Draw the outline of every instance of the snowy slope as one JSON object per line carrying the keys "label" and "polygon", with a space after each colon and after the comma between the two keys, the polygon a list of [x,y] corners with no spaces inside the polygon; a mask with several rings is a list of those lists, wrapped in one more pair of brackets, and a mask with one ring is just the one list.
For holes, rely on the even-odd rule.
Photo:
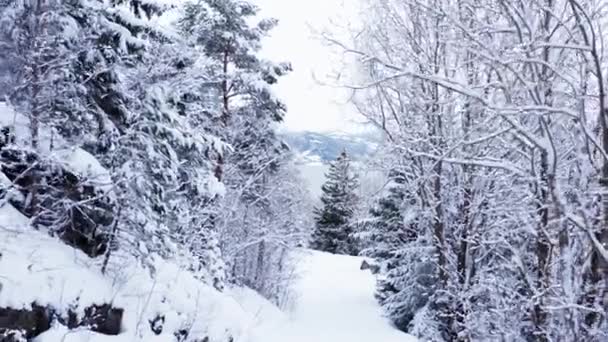
{"label": "snowy slope", "polygon": [[[359,270],[362,258],[307,251],[297,251],[298,275],[293,289],[296,295],[293,312],[285,314],[251,289],[236,288],[220,293],[196,280],[189,273],[166,261],[158,260],[156,277],[152,278],[134,262],[124,259],[106,276],[100,275],[98,262],[46,235],[28,228],[28,220],[7,203],[0,207],[0,282],[1,286],[0,307],[27,308],[32,301],[42,305],[49,305],[61,311],[76,304],[79,308],[92,304],[110,303],[125,310],[122,333],[118,336],[105,336],[85,330],[68,331],[65,327],[58,325],[36,338],[35,342],[73,341],[124,342],[128,341],[175,342],[174,331],[187,326],[193,336],[208,336],[210,341],[227,342],[232,336],[236,342],[415,342],[414,338],[393,328],[384,317],[373,297],[375,282],[370,272]],[[166,318],[163,334],[153,335],[147,327],[148,322],[160,313]]]}
{"label": "snowy slope", "polygon": [[396,330],[383,316],[379,306],[373,296],[375,285],[374,277],[367,271],[360,271],[361,258],[310,251],[303,251],[300,257],[300,274],[294,289],[299,295],[296,301],[294,311],[289,319],[275,321],[275,329],[271,329],[268,322],[261,322],[263,335],[255,341],[262,342],[409,342],[415,342],[416,338]]}
{"label": "snowy slope", "polygon": [[[249,341],[249,329],[254,326],[252,319],[230,295],[221,293],[197,280],[191,273],[182,269],[169,260],[158,259],[155,264],[156,273],[154,278],[129,256],[116,257],[111,263],[108,274],[102,275],[99,271],[100,259],[91,259],[80,251],[68,246],[44,233],[31,229],[27,218],[23,216],[9,204],[0,205],[0,307],[19,309],[28,309],[33,302],[43,306],[49,305],[59,312],[71,309],[80,314],[87,305],[110,303],[116,307],[125,309],[122,324],[122,333],[117,336],[108,336],[81,329],[70,331],[58,324],[33,340],[37,342],[94,342],[176,342],[174,333],[180,329],[188,329],[191,339],[207,337],[209,342],[224,342],[234,338],[235,342]],[[165,316],[163,332],[157,335],[150,331],[149,322],[159,315]]]}

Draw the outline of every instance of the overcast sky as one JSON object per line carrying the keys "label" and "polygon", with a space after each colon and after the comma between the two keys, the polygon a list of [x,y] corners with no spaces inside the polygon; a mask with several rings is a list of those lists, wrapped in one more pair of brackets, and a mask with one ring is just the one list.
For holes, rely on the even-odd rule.
{"label": "overcast sky", "polygon": [[261,16],[272,17],[279,19],[279,26],[273,30],[272,35],[265,43],[263,55],[276,61],[290,61],[295,69],[291,74],[281,79],[276,90],[277,94],[288,106],[288,113],[284,126],[287,130],[300,131],[333,132],[333,131],[350,132],[356,130],[357,125],[353,122],[358,119],[353,110],[347,104],[347,95],[345,91],[321,85],[316,79],[327,80],[327,75],[333,70],[339,57],[332,53],[332,50],[316,37],[311,28],[317,30],[333,26],[330,21],[343,26],[353,17],[350,12],[354,11],[353,5],[357,0],[308,0],[304,1],[282,0],[256,0],[262,11]]}

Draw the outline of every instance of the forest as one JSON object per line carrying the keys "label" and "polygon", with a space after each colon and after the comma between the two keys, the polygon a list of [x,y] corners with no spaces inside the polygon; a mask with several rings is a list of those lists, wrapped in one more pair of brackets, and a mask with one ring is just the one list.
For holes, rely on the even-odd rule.
{"label": "forest", "polygon": [[360,14],[347,26],[315,31],[315,37],[334,50],[333,72],[320,82],[348,92],[349,104],[373,140],[361,157],[344,148],[328,163],[320,198],[313,196],[301,166],[303,152],[288,143],[281,125],[291,111],[275,91],[294,69],[290,61],[273,61],[262,53],[265,41],[281,21],[263,16],[256,2],[245,0],[0,0],[0,342],[111,341],[199,342],[348,341],[604,341],[608,339],[608,56],[605,52],[608,2],[599,0],[359,0],[343,5]]}

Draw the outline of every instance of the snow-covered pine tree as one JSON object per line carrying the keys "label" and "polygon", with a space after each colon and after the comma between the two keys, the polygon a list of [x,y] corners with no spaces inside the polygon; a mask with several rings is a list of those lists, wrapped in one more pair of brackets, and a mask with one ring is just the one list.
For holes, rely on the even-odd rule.
{"label": "snow-covered pine tree", "polygon": [[[215,81],[217,99],[221,106],[215,117],[217,135],[225,138],[239,154],[235,153],[232,159],[239,162],[238,168],[249,176],[261,165],[265,165],[264,169],[275,164],[277,153],[285,152],[285,147],[274,134],[273,124],[282,121],[286,109],[283,103],[273,95],[270,87],[278,82],[279,78],[291,70],[289,63],[276,63],[260,58],[261,41],[278,22],[273,19],[264,19],[255,25],[250,23],[260,10],[249,1],[199,0],[186,3],[184,15],[180,21],[182,30],[192,43],[210,59],[209,70]],[[217,175],[221,178],[225,161],[219,158]]]}
{"label": "snow-covered pine tree", "polygon": [[81,64],[94,54],[95,36],[93,32],[97,18],[104,14],[100,9],[83,5],[82,1],[9,1],[0,3],[0,59],[6,67],[2,71],[5,82],[4,97],[18,111],[13,120],[2,120],[8,130],[15,130],[15,126],[21,126],[14,146],[2,146],[3,171],[16,188],[25,194],[24,201],[15,204],[23,213],[31,217],[34,225],[48,229],[50,233],[59,235],[67,242],[94,256],[103,251],[107,242],[107,228],[112,220],[112,206],[105,192],[109,184],[96,184],[97,180],[85,179],[81,172],[66,167],[64,159],[82,152],[76,150],[86,141],[96,135],[98,118],[103,115],[92,104],[92,97],[86,84],[88,76],[82,73]]}
{"label": "snow-covered pine tree", "polygon": [[106,61],[111,67],[91,76],[94,95],[108,93],[95,100],[107,115],[99,138],[89,147],[111,172],[115,185],[113,191],[120,208],[112,233],[118,235],[113,247],[134,255],[149,266],[157,255],[167,258],[181,257],[180,264],[195,272],[201,280],[222,290],[224,283],[224,268],[213,220],[216,213],[212,204],[224,191],[223,185],[213,176],[211,160],[226,149],[225,144],[218,138],[209,134],[215,123],[209,119],[209,113],[214,111],[213,98],[208,94],[212,92],[212,76],[206,57],[171,30],[161,31],[150,19],[163,12],[164,6],[154,1],[119,1],[105,11],[103,36],[105,43]]}
{"label": "snow-covered pine tree", "polygon": [[379,197],[370,209],[368,216],[361,221],[362,229],[357,235],[361,245],[361,255],[372,258],[378,267],[376,297],[386,314],[399,330],[408,331],[410,324],[418,312],[427,305],[431,296],[435,292],[436,270],[430,240],[425,228],[426,221],[415,193],[419,180],[417,169],[411,159],[397,160],[392,156],[388,162],[391,166],[388,172],[388,180]]}
{"label": "snow-covered pine tree", "polygon": [[74,18],[68,14],[77,7],[59,2],[34,1],[18,2],[3,4],[0,22],[0,46],[2,47],[1,58],[7,62],[8,85],[6,96],[17,110],[27,115],[31,123],[29,128],[32,139],[32,147],[37,150],[40,146],[40,126],[45,125],[61,131],[67,136],[73,134],[77,127],[82,128],[87,122],[85,104],[81,99],[84,91],[77,82],[78,78],[73,67],[73,61],[83,48],[83,32]]}
{"label": "snow-covered pine tree", "polygon": [[352,219],[357,205],[357,199],[358,177],[353,171],[350,158],[344,150],[333,163],[331,161],[329,169],[326,175],[327,180],[322,186],[321,207],[314,210],[315,220],[315,226],[310,244],[312,248],[319,250],[337,254],[357,255],[359,251],[354,234]]}
{"label": "snow-covered pine tree", "polygon": [[[149,19],[161,13],[164,7],[153,0],[135,0],[92,3],[76,1],[22,1],[2,3],[1,37],[0,42],[4,48],[0,56],[4,60],[14,61],[4,73],[10,90],[7,95],[18,111],[29,117],[28,126],[35,150],[84,149],[93,154],[111,176],[111,184],[104,184],[104,193],[92,194],[112,201],[97,209],[112,213],[109,218],[96,216],[77,239],[92,239],[91,233],[104,237],[104,247],[112,238],[112,245],[105,257],[117,247],[144,260],[151,254],[173,255],[178,251],[196,251],[197,259],[186,255],[186,260],[196,260],[194,267],[201,273],[201,278],[221,288],[224,276],[217,240],[213,232],[206,229],[209,219],[208,204],[223,188],[211,173],[210,156],[219,154],[224,147],[220,140],[207,134],[213,126],[205,119],[208,89],[202,86],[210,74],[207,65],[196,58],[197,52],[165,32],[159,31]],[[48,176],[40,175],[29,184],[36,193],[45,191],[45,197],[25,196],[44,204],[45,224],[51,225],[60,232],[66,223],[66,215],[74,212],[93,217],[89,212],[78,208],[98,203],[90,200],[73,203],[60,198],[48,201],[49,186],[57,186],[57,182],[49,182]],[[17,160],[11,164],[11,172],[26,169],[24,162]],[[45,158],[35,157],[33,162],[44,166]],[[96,247],[96,252],[88,251],[93,256],[107,249]],[[51,223],[48,212],[53,212]],[[158,56],[165,62],[158,63]],[[149,54],[153,50],[159,55]]]}
{"label": "snow-covered pine tree", "polygon": [[142,255],[160,254],[166,257],[182,255],[186,265],[204,281],[222,290],[225,276],[216,230],[212,223],[215,212],[212,204],[225,190],[213,173],[212,155],[221,155],[226,148],[222,141],[208,133],[213,127],[207,119],[208,113],[213,107],[206,98],[208,90],[204,85],[208,80],[206,59],[198,57],[193,49],[179,40],[167,38],[160,41],[150,40],[151,49],[155,51],[154,55],[142,54],[142,64],[125,75],[126,85],[132,92],[133,96],[130,100],[132,115],[120,138],[120,144],[107,156],[115,167],[117,179],[128,180],[120,188],[123,199],[139,198],[138,203],[124,203],[129,212],[124,212],[122,225],[131,242],[139,244]]}
{"label": "snow-covered pine tree", "polygon": [[[232,281],[245,284],[260,291],[269,298],[276,298],[274,288],[267,286],[270,277],[276,280],[278,271],[274,266],[279,255],[284,255],[283,248],[296,243],[289,235],[278,234],[286,217],[279,217],[285,213],[283,206],[275,207],[278,188],[283,187],[285,173],[281,173],[282,167],[289,167],[291,155],[287,147],[275,134],[275,125],[282,120],[286,110],[284,104],[274,96],[271,88],[279,78],[290,70],[290,65],[273,63],[258,57],[262,40],[276,24],[275,19],[264,19],[252,25],[259,9],[249,1],[200,0],[187,3],[180,27],[193,46],[202,51],[209,60],[209,70],[214,80],[216,102],[220,107],[209,119],[216,123],[213,132],[230,144],[233,151],[228,156],[216,156],[216,174],[228,187],[227,195],[221,203],[217,223],[221,232],[222,249],[230,264]],[[301,201],[296,200],[284,203],[289,209]]]}
{"label": "snow-covered pine tree", "polygon": [[386,192],[369,211],[369,218],[365,220],[362,235],[361,233],[362,247],[361,254],[375,259],[379,261],[386,259],[391,256],[392,251],[404,243],[411,241],[416,238],[417,232],[410,227],[403,216],[404,206],[407,206],[406,199],[406,181],[404,173],[398,169],[394,169],[389,172],[389,181],[386,187]]}

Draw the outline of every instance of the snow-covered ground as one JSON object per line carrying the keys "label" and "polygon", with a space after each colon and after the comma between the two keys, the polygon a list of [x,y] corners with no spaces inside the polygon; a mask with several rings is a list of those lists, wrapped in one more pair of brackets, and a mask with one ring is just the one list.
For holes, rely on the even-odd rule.
{"label": "snow-covered ground", "polygon": [[[255,342],[413,342],[417,341],[414,337],[396,330],[382,315],[381,309],[373,297],[375,285],[374,277],[367,271],[360,271],[361,258],[310,251],[301,251],[299,266],[300,273],[294,289],[298,295],[293,311],[288,318],[279,319],[277,315],[272,315],[272,319],[266,320],[262,319],[257,331],[259,335]],[[258,312],[268,312],[260,302]],[[248,310],[256,309],[250,306]]]}
{"label": "snow-covered ground", "polygon": [[[156,276],[152,277],[134,260],[126,255],[112,260],[107,275],[100,274],[100,259],[91,259],[79,251],[42,232],[33,230],[29,225],[28,219],[23,216],[8,203],[0,207],[0,306],[16,309],[29,309],[31,303],[51,307],[61,314],[70,309],[80,316],[88,305],[111,303],[115,307],[124,309],[121,334],[116,336],[103,335],[83,329],[70,330],[57,324],[33,340],[39,342],[175,342],[174,332],[180,329],[188,329],[191,338],[208,337],[208,342],[223,342],[233,338],[238,342],[249,342],[250,330],[255,327],[253,319],[229,293],[221,293],[197,280],[192,274],[171,261],[159,259],[155,262]],[[150,330],[149,322],[159,315],[164,317],[163,332],[157,335]]]}
{"label": "snow-covered ground", "polygon": [[[298,250],[294,258],[298,263],[298,274],[293,290],[297,294],[292,312],[285,314],[251,289],[236,288],[220,293],[194,279],[190,273],[179,269],[169,262],[158,260],[156,277],[152,279],[133,262],[123,259],[122,265],[106,276],[100,275],[98,262],[46,235],[28,228],[28,220],[8,204],[3,204],[0,211],[0,307],[27,308],[32,301],[42,305],[50,305],[59,310],[76,307],[81,310],[87,305],[109,303],[125,309],[122,332],[119,336],[107,336],[83,330],[70,331],[58,324],[34,340],[38,342],[70,341],[75,342],[119,342],[134,341],[175,342],[173,332],[187,324],[193,336],[209,336],[211,341],[228,341],[230,335],[238,342],[414,342],[414,338],[393,328],[382,315],[381,310],[373,297],[375,282],[370,272],[360,270],[361,258]],[[157,314],[166,317],[163,334],[154,335],[145,327]]]}

